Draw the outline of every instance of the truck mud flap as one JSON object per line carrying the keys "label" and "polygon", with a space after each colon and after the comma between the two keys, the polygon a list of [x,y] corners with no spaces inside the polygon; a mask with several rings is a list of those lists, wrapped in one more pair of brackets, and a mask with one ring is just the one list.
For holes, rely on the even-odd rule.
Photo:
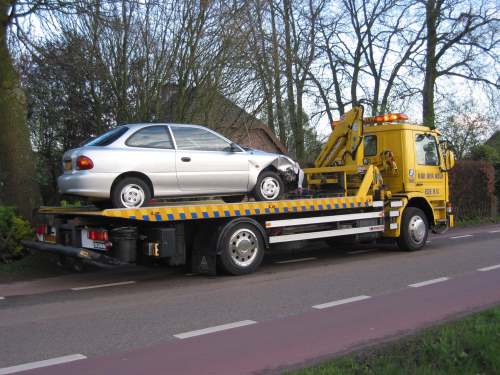
{"label": "truck mud flap", "polygon": [[29,249],[39,251],[52,253],[82,260],[83,262],[100,267],[112,267],[126,264],[114,258],[89,249],[80,248],[56,244],[45,243],[37,241],[27,240],[21,241],[22,245]]}

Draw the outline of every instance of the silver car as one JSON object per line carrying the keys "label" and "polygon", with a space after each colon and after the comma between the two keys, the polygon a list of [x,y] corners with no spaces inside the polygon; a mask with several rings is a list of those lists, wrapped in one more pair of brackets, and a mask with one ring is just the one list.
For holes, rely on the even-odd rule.
{"label": "silver car", "polygon": [[243,148],[210,129],[195,125],[167,124],[132,124],[115,128],[75,149],[66,152],[63,157],[64,174],[58,178],[59,193],[87,197],[97,205],[129,208],[140,207],[153,198],[164,197],[221,196],[227,202],[237,202],[242,200],[246,194],[251,194],[256,200],[269,201],[281,198],[287,189],[297,187],[300,171],[299,165],[287,156]]}

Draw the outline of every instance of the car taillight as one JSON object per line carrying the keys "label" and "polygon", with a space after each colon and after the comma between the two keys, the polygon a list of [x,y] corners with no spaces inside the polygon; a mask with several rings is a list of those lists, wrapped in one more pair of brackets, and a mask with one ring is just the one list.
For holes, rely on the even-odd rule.
{"label": "car taillight", "polygon": [[108,233],[107,231],[103,231],[92,230],[88,231],[88,239],[96,241],[108,241]]}
{"label": "car taillight", "polygon": [[94,166],[93,161],[89,158],[85,156],[81,155],[83,156],[79,156],[76,160],[76,165],[78,170],[88,170],[93,168]]}

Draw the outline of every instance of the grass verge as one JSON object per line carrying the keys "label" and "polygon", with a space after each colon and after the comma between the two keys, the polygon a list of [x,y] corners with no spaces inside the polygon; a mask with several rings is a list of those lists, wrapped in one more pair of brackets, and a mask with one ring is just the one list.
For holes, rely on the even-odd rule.
{"label": "grass verge", "polygon": [[380,375],[394,375],[398,374],[413,375],[441,375],[500,374],[500,306],[467,317],[463,319],[426,330],[420,334],[365,351],[338,358],[313,367],[293,372],[292,375]]}
{"label": "grass verge", "polygon": [[500,223],[500,216],[496,216],[498,217],[485,217],[463,218],[457,218],[455,224],[456,227],[464,227],[476,225]]}
{"label": "grass verge", "polygon": [[35,252],[30,254],[19,260],[8,263],[0,263],[0,283],[9,282],[54,276],[55,276],[67,273],[65,270],[57,265],[58,257],[51,254],[47,254],[39,252]]}

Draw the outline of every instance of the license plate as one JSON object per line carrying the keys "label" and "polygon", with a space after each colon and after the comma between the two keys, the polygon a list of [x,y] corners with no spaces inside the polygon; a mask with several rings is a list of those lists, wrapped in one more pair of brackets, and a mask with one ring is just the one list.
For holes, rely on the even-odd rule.
{"label": "license plate", "polygon": [[94,241],[93,246],[94,249],[102,250],[106,250],[106,243],[104,242],[100,242]]}

